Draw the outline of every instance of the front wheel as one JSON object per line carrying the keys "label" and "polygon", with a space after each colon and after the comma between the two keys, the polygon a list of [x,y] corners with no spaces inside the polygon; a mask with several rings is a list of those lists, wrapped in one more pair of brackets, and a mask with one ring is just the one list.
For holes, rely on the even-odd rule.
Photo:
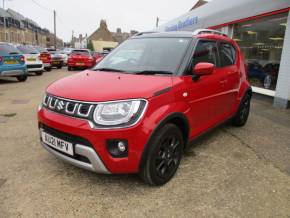
{"label": "front wheel", "polygon": [[171,179],[175,174],[177,170],[181,160],[183,151],[184,143],[184,139],[181,131],[176,125],[172,124],[166,124],[156,133],[148,146],[150,146],[148,150],[144,164],[141,168],[140,175],[144,182],[153,186],[159,186],[164,184],[171,180]]}
{"label": "front wheel", "polygon": [[250,107],[251,97],[250,93],[246,93],[241,102],[238,110],[235,116],[232,121],[233,125],[240,127],[240,126],[244,126],[246,123],[247,122],[250,110]]}
{"label": "front wheel", "polygon": [[28,76],[26,75],[20,75],[22,76],[17,76],[17,80],[20,82],[23,82],[27,80]]}

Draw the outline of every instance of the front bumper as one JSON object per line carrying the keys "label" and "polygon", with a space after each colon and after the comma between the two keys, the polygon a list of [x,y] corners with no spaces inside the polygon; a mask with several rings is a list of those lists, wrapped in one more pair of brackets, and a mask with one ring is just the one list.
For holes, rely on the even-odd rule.
{"label": "front bumper", "polygon": [[[150,134],[146,128],[142,123],[142,119],[139,123],[132,127],[121,129],[92,129],[87,120],[79,119],[59,114],[43,108],[41,108],[38,113],[39,127],[45,126],[54,130],[54,136],[67,140],[73,143],[75,152],[77,154],[85,157],[90,161],[86,162],[81,159],[77,160],[47,146],[44,147],[53,154],[67,162],[69,162],[74,165],[94,172],[119,174],[126,173],[137,173],[139,170],[139,166],[144,147]],[[107,149],[107,142],[112,139],[121,140],[128,140],[128,157],[116,158],[112,157]]]}
{"label": "front bumper", "polygon": [[94,172],[99,173],[106,174],[110,174],[110,173],[104,165],[100,158],[99,157],[94,150],[94,149],[78,144],[75,145],[75,153],[82,156],[87,158],[90,162],[91,163],[88,163],[74,159],[65,155],[64,155],[45,144],[46,143],[41,142],[42,146],[48,151],[54,155],[58,158],[75,166]]}
{"label": "front bumper", "polygon": [[67,66],[68,65],[70,67],[74,67],[79,68],[77,67],[82,68],[82,67],[85,68],[90,68],[94,66],[92,63],[86,63],[80,64],[73,62],[68,62]]}

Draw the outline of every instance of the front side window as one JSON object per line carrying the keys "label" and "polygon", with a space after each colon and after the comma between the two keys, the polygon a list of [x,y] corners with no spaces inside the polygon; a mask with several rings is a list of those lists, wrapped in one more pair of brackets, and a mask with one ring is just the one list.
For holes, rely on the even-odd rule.
{"label": "front side window", "polygon": [[140,38],[138,39],[131,39],[124,42],[118,47],[115,49],[108,55],[98,64],[96,69],[107,68],[115,69],[129,73],[138,73],[146,71],[159,72],[166,72],[174,74],[180,66],[181,63],[188,48],[188,46],[192,38]]}
{"label": "front side window", "polygon": [[195,49],[195,51],[193,57],[193,63],[192,67],[194,68],[196,64],[203,62],[211,63],[215,65],[216,66],[218,66],[218,54],[217,43],[212,41],[201,41],[203,40],[199,41]]}

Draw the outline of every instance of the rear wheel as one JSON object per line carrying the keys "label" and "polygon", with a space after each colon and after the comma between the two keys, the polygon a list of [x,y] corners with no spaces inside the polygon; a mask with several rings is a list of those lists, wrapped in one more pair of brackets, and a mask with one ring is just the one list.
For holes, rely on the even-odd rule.
{"label": "rear wheel", "polygon": [[42,71],[35,72],[36,75],[39,76],[43,75],[43,71]]}
{"label": "rear wheel", "polygon": [[62,66],[57,66],[57,69],[62,69]]}
{"label": "rear wheel", "polygon": [[68,66],[68,71],[72,71],[73,69],[73,67]]}
{"label": "rear wheel", "polygon": [[50,72],[52,69],[52,67],[49,67],[45,68],[46,71]]}
{"label": "rear wheel", "polygon": [[145,161],[140,171],[140,175],[143,181],[151,185],[158,186],[162,185],[168,182],[175,174],[181,161],[184,144],[183,136],[181,131],[176,125],[172,124],[167,124],[159,130],[151,142]]}
{"label": "rear wheel", "polygon": [[26,75],[20,75],[22,76],[18,76],[16,77],[19,82],[23,82],[27,80],[28,76]]}
{"label": "rear wheel", "polygon": [[251,97],[250,93],[246,93],[242,100],[239,108],[235,116],[232,121],[233,125],[240,127],[240,126],[244,126],[246,123],[247,122],[250,110],[250,107]]}

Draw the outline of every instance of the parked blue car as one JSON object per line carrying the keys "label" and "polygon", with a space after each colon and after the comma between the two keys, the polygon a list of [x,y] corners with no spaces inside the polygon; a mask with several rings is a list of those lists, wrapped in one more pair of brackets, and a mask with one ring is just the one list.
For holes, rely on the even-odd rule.
{"label": "parked blue car", "polygon": [[18,81],[22,82],[26,81],[26,80],[28,76],[27,68],[25,64],[25,60],[24,56],[20,54],[19,50],[17,49],[13,46],[7,43],[0,43],[0,78],[3,77],[16,77]]}

